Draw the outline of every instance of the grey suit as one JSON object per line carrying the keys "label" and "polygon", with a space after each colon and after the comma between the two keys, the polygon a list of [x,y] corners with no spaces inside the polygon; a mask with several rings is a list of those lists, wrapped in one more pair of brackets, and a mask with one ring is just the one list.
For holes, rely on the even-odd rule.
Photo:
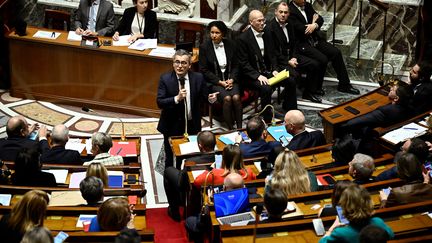
{"label": "grey suit", "polygon": [[[95,29],[99,36],[109,36],[113,35],[115,28],[115,17],[112,3],[108,1],[104,0],[100,0],[99,7],[97,14],[96,23]],[[81,28],[85,30],[87,29],[90,8],[91,6],[91,0],[81,0],[77,10],[76,11],[74,17],[75,28]]]}

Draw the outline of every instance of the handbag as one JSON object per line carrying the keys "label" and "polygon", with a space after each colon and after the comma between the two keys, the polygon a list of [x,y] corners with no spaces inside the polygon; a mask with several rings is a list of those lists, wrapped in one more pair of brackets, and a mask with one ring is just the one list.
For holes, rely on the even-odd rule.
{"label": "handbag", "polygon": [[213,171],[209,171],[206,176],[204,183],[202,194],[202,204],[198,222],[198,228],[202,230],[211,225],[210,211],[209,204],[209,197],[207,194],[207,190],[208,186],[207,185],[208,178],[211,174],[212,176],[212,181],[211,190],[213,190],[214,184],[214,176]]}

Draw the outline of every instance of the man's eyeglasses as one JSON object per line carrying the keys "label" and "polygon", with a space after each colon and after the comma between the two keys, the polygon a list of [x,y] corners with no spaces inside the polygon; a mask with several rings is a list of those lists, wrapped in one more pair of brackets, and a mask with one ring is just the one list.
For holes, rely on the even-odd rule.
{"label": "man's eyeglasses", "polygon": [[177,60],[173,62],[173,64],[179,66],[180,65],[185,66],[189,64],[189,62],[185,61],[181,61]]}

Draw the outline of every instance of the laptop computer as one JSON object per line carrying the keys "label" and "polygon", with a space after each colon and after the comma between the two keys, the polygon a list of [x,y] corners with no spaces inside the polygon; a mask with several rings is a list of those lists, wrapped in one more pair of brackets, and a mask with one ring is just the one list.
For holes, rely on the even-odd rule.
{"label": "laptop computer", "polygon": [[240,226],[241,225],[247,225],[249,221],[254,221],[255,217],[253,213],[249,211],[249,196],[247,188],[238,189],[219,193],[214,194],[214,204],[216,217],[218,221],[221,225],[227,224]]}

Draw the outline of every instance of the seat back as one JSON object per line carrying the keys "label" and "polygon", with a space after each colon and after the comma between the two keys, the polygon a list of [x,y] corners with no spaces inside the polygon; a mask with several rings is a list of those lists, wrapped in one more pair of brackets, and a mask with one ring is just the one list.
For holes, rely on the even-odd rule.
{"label": "seat back", "polygon": [[200,24],[196,23],[181,22],[177,22],[176,31],[176,43],[179,42],[193,42],[194,46],[198,48],[201,43],[203,42],[204,36],[204,26]]}
{"label": "seat back", "polygon": [[47,28],[61,30],[65,30],[65,25],[68,32],[70,29],[70,22],[71,24],[70,17],[71,19],[70,13],[63,11],[57,10],[45,9],[45,16],[44,27]]}

